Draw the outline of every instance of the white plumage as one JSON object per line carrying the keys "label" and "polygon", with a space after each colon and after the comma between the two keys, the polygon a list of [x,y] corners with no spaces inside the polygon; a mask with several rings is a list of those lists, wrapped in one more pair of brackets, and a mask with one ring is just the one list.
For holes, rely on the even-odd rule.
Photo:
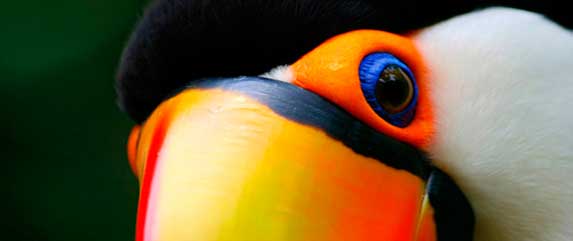
{"label": "white plumage", "polygon": [[426,61],[431,76],[432,96],[436,113],[436,136],[430,152],[441,167],[455,179],[469,198],[476,213],[476,241],[560,241],[573,240],[573,148],[573,33],[538,14],[509,8],[492,8],[460,16],[424,29],[414,38]]}

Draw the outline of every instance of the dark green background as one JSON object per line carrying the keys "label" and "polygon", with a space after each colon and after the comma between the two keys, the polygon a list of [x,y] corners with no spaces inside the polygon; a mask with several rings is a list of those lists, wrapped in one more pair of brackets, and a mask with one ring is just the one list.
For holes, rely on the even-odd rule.
{"label": "dark green background", "polygon": [[100,241],[133,240],[138,190],[137,181],[130,171],[125,155],[125,144],[132,122],[116,108],[114,88],[114,77],[121,51],[134,25],[143,12],[146,0],[60,0],[56,1],[34,0],[30,1],[3,1],[0,5],[0,131],[1,135],[0,214],[0,240],[51,240]]}

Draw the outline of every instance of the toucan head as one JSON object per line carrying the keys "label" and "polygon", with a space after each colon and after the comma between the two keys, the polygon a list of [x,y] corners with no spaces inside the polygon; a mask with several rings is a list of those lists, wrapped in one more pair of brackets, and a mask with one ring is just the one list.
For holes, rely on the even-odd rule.
{"label": "toucan head", "polygon": [[[536,13],[507,8],[493,8],[467,13],[476,7],[470,3],[431,7],[429,14],[422,3],[374,1],[165,1],[156,1],[140,23],[124,53],[118,76],[119,105],[137,122],[130,136],[128,146],[129,163],[140,182],[140,194],[135,241],[222,240],[325,241],[329,240],[364,241],[461,241],[474,239],[483,240],[518,240],[521,224],[539,216],[536,210],[558,211],[560,202],[573,200],[573,193],[530,182],[544,177],[558,178],[573,167],[569,161],[558,168],[551,167],[573,156],[572,115],[555,107],[572,103],[566,97],[573,89],[573,33]],[[560,191],[567,194],[542,203],[538,197]],[[556,223],[565,220],[557,213],[543,221]],[[528,236],[543,241],[543,234],[532,231]],[[546,228],[563,233],[564,227]],[[539,173],[524,175],[538,167]]]}

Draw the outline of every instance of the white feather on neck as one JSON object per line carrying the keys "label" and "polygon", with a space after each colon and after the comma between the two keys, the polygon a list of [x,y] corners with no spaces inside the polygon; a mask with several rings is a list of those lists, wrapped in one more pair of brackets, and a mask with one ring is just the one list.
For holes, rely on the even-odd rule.
{"label": "white feather on neck", "polygon": [[425,29],[418,33],[415,40],[426,61],[431,77],[431,87],[436,119],[436,139],[429,151],[440,167],[453,176],[469,198],[476,213],[476,241],[564,241],[573,239],[573,147],[573,33],[534,13],[508,8],[492,8],[460,16]]}

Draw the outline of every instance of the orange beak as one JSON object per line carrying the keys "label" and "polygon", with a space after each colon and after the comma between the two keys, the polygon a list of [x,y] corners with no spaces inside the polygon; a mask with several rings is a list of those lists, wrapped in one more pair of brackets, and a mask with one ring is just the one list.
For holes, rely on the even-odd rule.
{"label": "orange beak", "polygon": [[[434,167],[421,150],[431,130],[426,122],[431,115],[426,113],[410,127],[400,130],[383,124],[362,107],[363,101],[354,102],[355,111],[348,111],[348,101],[355,101],[353,91],[344,91],[348,95],[333,94],[319,86],[325,78],[318,78],[316,73],[323,68],[339,71],[348,65],[315,65],[318,57],[334,54],[333,50],[323,51],[319,54],[312,52],[292,67],[296,72],[295,84],[307,88],[306,90],[291,84],[261,78],[249,77],[198,81],[183,91],[162,103],[142,126],[134,128],[129,143],[130,162],[141,183],[136,241],[219,240],[237,240],[312,241],[327,240],[368,241],[372,240],[397,241],[471,240],[473,233],[473,213],[465,197],[449,177]],[[363,31],[358,39],[369,39],[380,35]],[[351,88],[353,85],[337,84],[338,88]],[[323,76],[334,78],[337,73],[328,73]],[[420,103],[428,105],[424,96]]]}

